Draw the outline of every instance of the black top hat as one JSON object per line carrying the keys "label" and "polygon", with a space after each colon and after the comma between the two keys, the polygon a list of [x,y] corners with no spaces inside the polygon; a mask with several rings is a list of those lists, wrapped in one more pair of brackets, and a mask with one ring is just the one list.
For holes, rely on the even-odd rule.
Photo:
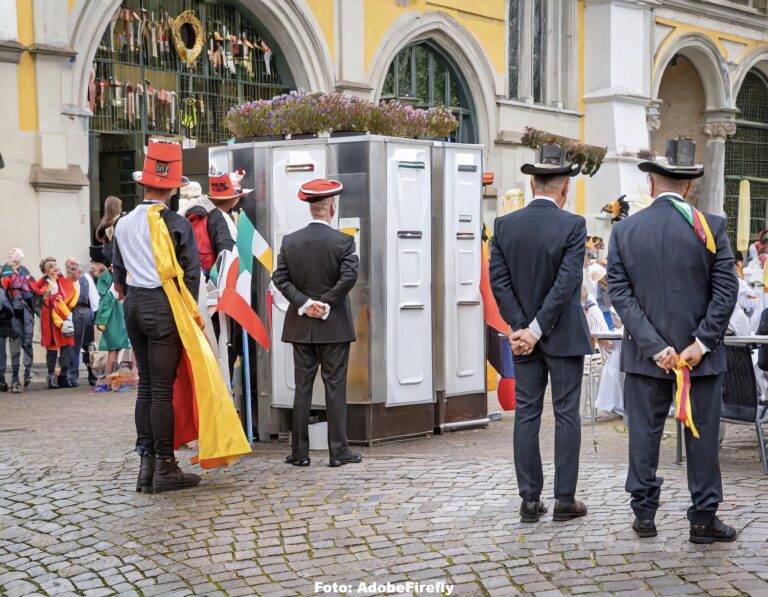
{"label": "black top hat", "polygon": [[653,173],[673,179],[682,180],[696,179],[703,176],[704,170],[703,165],[695,163],[695,141],[691,139],[678,137],[667,141],[665,157],[643,161],[638,164],[638,168],[644,172]]}
{"label": "black top hat", "polygon": [[556,175],[575,176],[579,173],[580,167],[576,164],[570,163],[567,158],[567,152],[560,144],[542,144],[538,151],[537,162],[533,164],[525,164],[520,168],[523,174],[539,176],[552,176]]}

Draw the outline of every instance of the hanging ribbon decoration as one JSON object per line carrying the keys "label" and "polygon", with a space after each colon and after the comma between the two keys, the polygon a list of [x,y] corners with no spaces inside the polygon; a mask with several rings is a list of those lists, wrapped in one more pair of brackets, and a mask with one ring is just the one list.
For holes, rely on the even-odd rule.
{"label": "hanging ribbon decoration", "polygon": [[192,136],[192,132],[197,126],[197,101],[193,98],[188,98],[185,103],[186,107],[182,114],[180,122],[182,126],[188,129],[190,138]]}
{"label": "hanging ribbon decoration", "polygon": [[680,360],[675,370],[676,381],[675,404],[675,418],[681,422],[690,430],[695,438],[699,438],[699,434],[693,421],[690,391],[691,387],[690,374],[691,366],[684,360]]}

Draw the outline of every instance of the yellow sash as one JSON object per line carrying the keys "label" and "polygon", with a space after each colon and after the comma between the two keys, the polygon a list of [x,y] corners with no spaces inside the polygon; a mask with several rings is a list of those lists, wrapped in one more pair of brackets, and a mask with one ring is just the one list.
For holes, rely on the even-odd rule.
{"label": "yellow sash", "polygon": [[228,464],[251,451],[227,387],[220,372],[217,361],[200,325],[202,321],[197,305],[183,281],[183,271],[177,260],[170,233],[160,213],[164,206],[154,205],[148,209],[149,230],[158,274],[171,307],[174,317],[191,370],[197,413],[199,440],[199,460],[202,467],[207,468]]}

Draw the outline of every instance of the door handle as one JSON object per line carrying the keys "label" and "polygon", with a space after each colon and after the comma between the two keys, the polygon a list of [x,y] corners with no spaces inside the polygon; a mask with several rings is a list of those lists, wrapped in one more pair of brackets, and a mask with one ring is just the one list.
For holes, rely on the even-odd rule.
{"label": "door handle", "polygon": [[424,161],[398,161],[398,168],[415,169],[425,169],[426,165]]}
{"label": "door handle", "polygon": [[457,233],[456,238],[462,240],[474,240],[476,234],[472,233],[468,233],[464,232],[465,233]]}
{"label": "door handle", "polygon": [[463,164],[458,166],[458,171],[463,172],[476,172],[478,168],[477,169],[477,165],[471,164]]}
{"label": "door handle", "polygon": [[287,172],[313,172],[315,167],[314,164],[302,164],[286,165],[285,170]]}
{"label": "door handle", "polygon": [[422,231],[398,231],[398,238],[422,239]]}
{"label": "door handle", "polygon": [[458,301],[458,306],[477,306],[481,305],[481,301],[469,301],[463,300],[465,301]]}
{"label": "door handle", "polygon": [[400,305],[400,309],[403,310],[422,310],[426,309],[424,304],[414,303],[406,303]]}

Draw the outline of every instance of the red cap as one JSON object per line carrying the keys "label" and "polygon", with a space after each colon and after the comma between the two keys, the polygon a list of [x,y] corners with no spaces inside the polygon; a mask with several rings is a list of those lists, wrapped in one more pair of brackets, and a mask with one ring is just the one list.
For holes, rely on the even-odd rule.
{"label": "red cap", "polygon": [[303,184],[300,188],[298,195],[299,199],[312,203],[330,197],[340,194],[343,189],[343,185],[338,181],[322,179],[316,179]]}
{"label": "red cap", "polygon": [[162,189],[172,189],[185,186],[189,183],[188,178],[182,176],[182,149],[179,143],[157,140],[150,140],[142,171],[133,172],[133,179],[138,183],[146,187]]}
{"label": "red cap", "polygon": [[212,169],[209,172],[209,189],[208,198],[213,201],[223,201],[241,197],[251,192],[253,189],[236,189],[232,179],[233,177],[237,177],[238,184],[246,172],[244,171],[238,171],[235,173],[225,173]]}

